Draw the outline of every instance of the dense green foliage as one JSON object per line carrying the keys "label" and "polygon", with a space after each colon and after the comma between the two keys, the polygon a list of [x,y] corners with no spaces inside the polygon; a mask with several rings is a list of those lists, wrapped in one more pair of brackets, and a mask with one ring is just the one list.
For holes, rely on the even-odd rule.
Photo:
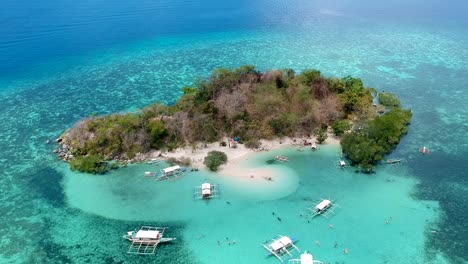
{"label": "dense green foliage", "polygon": [[410,110],[405,110],[398,108],[393,108],[385,114],[367,122],[364,126],[350,133],[343,136],[341,143],[343,151],[346,156],[354,165],[358,165],[367,170],[371,169],[373,165],[384,158],[384,155],[390,153],[399,142],[401,137],[407,133],[408,127],[412,114]]}
{"label": "dense green foliage", "polygon": [[317,142],[320,144],[324,143],[328,136],[326,128],[317,128],[315,131],[315,135],[317,139]]}
{"label": "dense green foliage", "polygon": [[391,107],[399,107],[400,105],[400,101],[391,93],[386,92],[382,92],[378,94],[378,99],[380,104],[384,106]]}
{"label": "dense green foliage", "polygon": [[227,161],[227,156],[224,152],[218,151],[210,151],[208,154],[208,156],[204,158],[204,162],[203,163],[212,171],[217,171],[218,167],[221,165],[226,163]]}
{"label": "dense green foliage", "polygon": [[362,80],[348,76],[343,78],[325,77],[317,70],[306,70],[297,75],[292,69],[274,70],[263,73],[257,72],[253,66],[245,65],[233,70],[223,68],[214,70],[209,78],[196,80],[193,86],[182,88],[182,95],[174,105],[168,106],[158,103],[149,106],[135,113],[117,114],[99,117],[93,116],[79,122],[63,136],[64,143],[71,146],[74,157],[98,156],[105,160],[126,160],[135,158],[140,153],[146,153],[152,150],[172,150],[179,147],[223,141],[225,137],[238,137],[251,147],[257,147],[259,139],[268,139],[287,136],[309,136],[317,131],[321,142],[326,139],[326,128],[332,125],[336,134],[340,134],[349,129],[342,120],[350,120],[361,123],[376,116],[376,110],[372,107],[373,89],[364,87]]}
{"label": "dense green foliage", "polygon": [[337,136],[341,136],[347,131],[351,128],[351,123],[347,120],[337,120],[332,124],[332,128],[335,135]]}
{"label": "dense green foliage", "polygon": [[102,161],[102,160],[99,156],[93,155],[89,155],[87,156],[81,156],[71,160],[70,165],[71,170],[77,170],[81,172],[96,174],[103,174],[111,169],[112,169],[116,168],[114,164],[111,165],[107,162]]}

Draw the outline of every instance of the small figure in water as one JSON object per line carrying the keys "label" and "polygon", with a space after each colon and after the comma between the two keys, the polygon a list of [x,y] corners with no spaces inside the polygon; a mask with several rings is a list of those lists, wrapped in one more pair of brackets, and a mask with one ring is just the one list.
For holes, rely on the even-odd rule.
{"label": "small figure in water", "polygon": [[272,215],[275,215],[275,212],[272,212]]}
{"label": "small figure in water", "polygon": [[218,239],[217,244],[219,247],[220,245],[220,241]]}
{"label": "small figure in water", "polygon": [[233,239],[232,244],[236,244],[236,241],[234,240]]}
{"label": "small figure in water", "polygon": [[334,228],[334,225],[333,224],[329,224],[329,228],[332,229]]}
{"label": "small figure in water", "polygon": [[392,219],[392,217],[388,217],[390,218],[386,220],[386,224],[389,224]]}
{"label": "small figure in water", "polygon": [[315,242],[316,245],[320,246],[320,242],[321,241],[317,240]]}
{"label": "small figure in water", "polygon": [[282,221],[280,217],[277,217],[278,221]]}
{"label": "small figure in water", "polygon": [[348,254],[349,252],[347,248],[344,249],[344,254]]}
{"label": "small figure in water", "polygon": [[228,201],[225,202],[229,205],[232,204]]}
{"label": "small figure in water", "polygon": [[338,244],[336,241],[334,247],[337,248]]}

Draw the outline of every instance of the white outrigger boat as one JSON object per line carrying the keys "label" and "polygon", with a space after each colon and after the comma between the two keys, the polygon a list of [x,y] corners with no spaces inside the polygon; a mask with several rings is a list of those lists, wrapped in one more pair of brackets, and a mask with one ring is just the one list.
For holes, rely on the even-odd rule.
{"label": "white outrigger boat", "polygon": [[161,170],[161,175],[156,179],[160,180],[164,180],[177,179],[181,177],[184,173],[186,169],[177,165],[169,167],[162,169]]}
{"label": "white outrigger boat", "polygon": [[311,146],[311,150],[314,151],[318,149],[318,148],[315,142],[313,142]]}
{"label": "white outrigger boat", "polygon": [[325,217],[329,217],[327,216],[332,213],[334,214],[334,207],[335,209],[338,205],[332,202],[331,200],[327,199],[321,199],[321,201],[317,203],[314,207],[307,209],[309,210],[313,213],[312,217],[314,217],[318,215],[321,215]]}
{"label": "white outrigger boat", "polygon": [[347,164],[344,160],[340,160],[339,162],[339,166],[342,168],[344,168],[348,165]]}
{"label": "white outrigger boat", "polygon": [[153,158],[149,160],[148,159],[147,164],[158,164],[164,161],[161,159],[155,158]]}
{"label": "white outrigger boat", "polygon": [[166,228],[161,227],[143,226],[137,231],[128,231],[126,236],[124,234],[123,238],[131,242],[131,244],[127,252],[130,254],[151,255],[155,254],[155,249],[159,243],[163,243],[170,242],[177,238],[164,238],[163,235]]}
{"label": "white outrigger boat", "polygon": [[148,171],[144,173],[144,176],[147,177],[155,177],[157,173],[155,172],[150,172]]}
{"label": "white outrigger boat", "polygon": [[313,259],[313,255],[309,253],[307,251],[302,254],[301,254],[299,259],[292,259],[287,262],[290,264],[323,264],[323,262],[316,260]]}
{"label": "white outrigger boat", "polygon": [[270,256],[272,255],[282,262],[284,262],[284,261],[282,257],[285,253],[291,257],[293,257],[291,253],[288,249],[292,248],[300,252],[299,248],[293,244],[299,240],[296,238],[292,238],[292,239],[287,236],[283,236],[279,235],[278,237],[266,242],[262,245],[265,249],[269,251],[266,256]]}
{"label": "white outrigger boat", "polygon": [[217,185],[206,182],[205,182],[200,186],[195,187],[194,194],[194,199],[201,199],[208,200],[210,199],[219,197],[220,192],[219,190],[219,186]]}
{"label": "white outrigger boat", "polygon": [[278,155],[274,157],[275,160],[281,162],[287,162],[289,161],[287,157],[280,155]]}

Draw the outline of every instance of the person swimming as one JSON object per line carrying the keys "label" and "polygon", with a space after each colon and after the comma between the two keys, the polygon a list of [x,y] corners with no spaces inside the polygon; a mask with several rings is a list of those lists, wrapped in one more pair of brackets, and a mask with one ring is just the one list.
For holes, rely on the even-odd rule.
{"label": "person swimming", "polygon": [[344,254],[348,254],[349,252],[347,248],[344,249]]}
{"label": "person swimming", "polygon": [[278,221],[282,221],[280,217],[277,217]]}

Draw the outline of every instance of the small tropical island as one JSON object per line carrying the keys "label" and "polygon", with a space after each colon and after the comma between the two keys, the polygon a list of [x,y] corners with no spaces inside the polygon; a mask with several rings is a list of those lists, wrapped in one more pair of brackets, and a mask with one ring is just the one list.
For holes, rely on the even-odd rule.
{"label": "small tropical island", "polygon": [[[267,140],[276,140],[281,144],[285,139],[302,140],[306,143],[310,139],[319,144],[324,143],[329,136],[338,138],[344,155],[352,165],[368,173],[393,150],[403,136],[407,133],[412,115],[411,110],[401,108],[400,101],[391,93],[378,91],[370,87],[365,87],[361,79],[348,76],[341,78],[323,76],[319,70],[305,70],[298,74],[291,69],[275,70],[260,72],[250,65],[245,65],[235,69],[216,68],[208,78],[197,79],[192,86],[182,88],[183,94],[174,105],[154,104],[132,113],[92,116],[79,121],[71,128],[65,131],[57,140],[60,146],[55,152],[64,160],[70,163],[70,169],[87,173],[102,174],[123,164],[146,161],[152,158],[172,156],[165,154],[188,148],[194,151],[214,144],[218,149],[206,153],[203,164],[213,171],[229,160],[223,150],[241,145],[247,149],[258,150],[264,149],[261,143]],[[191,165],[193,160],[188,157],[178,158],[170,158],[167,162]]]}

